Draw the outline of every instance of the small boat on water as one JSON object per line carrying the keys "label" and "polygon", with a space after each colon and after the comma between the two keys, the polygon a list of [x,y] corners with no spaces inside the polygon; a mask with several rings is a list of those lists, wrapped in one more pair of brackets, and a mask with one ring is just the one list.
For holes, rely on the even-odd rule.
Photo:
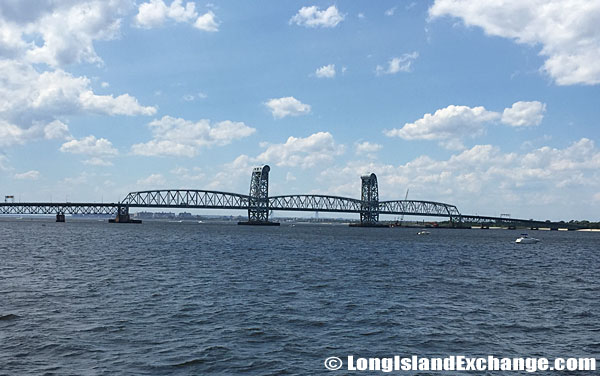
{"label": "small boat on water", "polygon": [[522,244],[532,244],[537,243],[541,240],[535,238],[529,237],[528,234],[521,234],[521,236],[517,239],[516,239],[515,243]]}
{"label": "small boat on water", "polygon": [[432,234],[428,231],[424,230],[420,231],[416,234],[421,235],[428,235]]}

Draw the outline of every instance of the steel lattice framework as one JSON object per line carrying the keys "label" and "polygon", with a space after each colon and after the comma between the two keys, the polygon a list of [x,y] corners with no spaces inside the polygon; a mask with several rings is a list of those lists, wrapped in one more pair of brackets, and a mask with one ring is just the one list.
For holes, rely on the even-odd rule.
{"label": "steel lattice framework", "polygon": [[269,208],[272,210],[307,211],[337,212],[358,213],[362,211],[363,202],[361,200],[337,196],[319,195],[285,195],[283,196],[275,196],[269,197]]}
{"label": "steel lattice framework", "polygon": [[268,221],[269,210],[268,191],[269,175],[270,167],[266,165],[264,166],[254,168],[251,178],[249,194],[249,198],[248,219],[250,223],[267,223]]}
{"label": "steel lattice framework", "polygon": [[379,202],[379,214],[408,215],[420,215],[446,217],[458,219],[461,215],[456,206],[439,202],[427,201],[403,200],[397,200],[393,201],[383,201]]}
{"label": "steel lattice framework", "polygon": [[[116,215],[119,207],[174,208],[220,209],[235,209],[248,210],[251,206],[250,196],[228,192],[199,190],[173,190],[164,190],[131,192],[119,203],[0,203],[0,214],[91,214]],[[268,197],[268,210],[297,211],[307,211],[361,213],[369,202],[346,197],[323,195],[285,195]],[[385,201],[379,202],[379,214],[432,216],[445,217],[457,217],[461,215],[455,206],[447,204],[427,201]]]}
{"label": "steel lattice framework", "polygon": [[377,224],[379,220],[379,199],[377,178],[375,174],[371,173],[370,175],[361,176],[361,193],[362,209],[360,213],[360,220],[363,225],[371,226]]}
{"label": "steel lattice framework", "polygon": [[120,204],[112,203],[0,203],[0,214],[14,215],[33,214],[48,215],[52,214],[101,215],[116,215]]}
{"label": "steel lattice framework", "polygon": [[180,190],[175,189],[171,190],[142,191],[129,193],[120,204],[131,207],[152,207],[175,208],[199,208],[248,209],[250,200],[248,195],[217,191],[197,190]]}

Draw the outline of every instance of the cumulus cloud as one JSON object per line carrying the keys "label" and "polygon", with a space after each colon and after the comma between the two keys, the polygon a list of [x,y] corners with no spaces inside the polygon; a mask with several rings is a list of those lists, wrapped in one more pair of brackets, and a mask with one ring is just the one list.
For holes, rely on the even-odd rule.
{"label": "cumulus cloud", "polygon": [[542,68],[558,85],[586,84],[593,85],[600,83],[600,42],[600,29],[597,25],[600,18],[600,2],[594,1],[566,0],[537,0],[531,1],[509,0],[500,2],[492,0],[471,1],[465,0],[436,0],[429,10],[429,14],[432,19],[437,17],[448,16],[459,18],[468,26],[477,26],[482,28],[486,34],[512,39],[521,44],[541,46],[540,55],[547,57]]}
{"label": "cumulus cloud", "polygon": [[356,155],[360,155],[365,156],[369,158],[375,158],[375,153],[382,149],[384,147],[381,145],[376,143],[372,143],[367,141],[362,141],[364,142],[356,142],[355,145],[355,151]]}
{"label": "cumulus cloud", "polygon": [[462,148],[461,137],[480,135],[484,132],[483,124],[497,120],[501,117],[498,113],[486,110],[483,106],[476,107],[460,106],[451,105],[445,108],[437,110],[434,114],[427,113],[421,118],[412,123],[406,123],[402,128],[383,131],[387,137],[399,137],[408,140],[441,140],[445,142],[445,146],[452,148]]}
{"label": "cumulus cloud", "polygon": [[94,166],[102,166],[106,167],[109,166],[113,166],[113,163],[104,159],[97,157],[93,157],[91,158],[83,161],[84,164]]}
{"label": "cumulus cloud", "polygon": [[317,6],[302,7],[290,20],[289,23],[312,28],[320,27],[331,28],[337,26],[340,22],[344,20],[345,16],[339,12],[336,6],[333,5],[324,10],[320,10]]}
{"label": "cumulus cloud", "polygon": [[24,129],[20,127],[3,120],[0,120],[0,147],[5,147],[19,144],[23,144],[29,141],[39,139],[67,139],[71,137],[67,125],[59,121],[54,121],[45,125],[43,123],[37,122],[31,127]]}
{"label": "cumulus cloud", "polygon": [[272,144],[264,143],[260,146],[266,147],[266,150],[257,157],[256,160],[263,163],[294,167],[298,166],[304,168],[318,166],[331,161],[337,156],[344,153],[344,146],[336,143],[332,135],[328,132],[319,132],[304,138],[289,137],[285,143],[281,144]]}
{"label": "cumulus cloud", "polygon": [[193,26],[201,30],[213,32],[218,31],[218,24],[215,19],[215,14],[211,11],[199,16],[195,8],[195,3],[191,2],[187,2],[184,7],[182,0],[174,0],[168,7],[163,0],[150,0],[152,1],[140,4],[138,8],[138,12],[134,20],[135,25],[142,28],[154,28],[162,26],[168,19],[178,23],[193,23]]}
{"label": "cumulus cloud", "polygon": [[336,74],[335,68],[335,64],[328,64],[330,65],[323,66],[319,68],[315,71],[315,76],[321,78],[334,78]]}
{"label": "cumulus cloud", "polygon": [[66,152],[76,154],[83,154],[101,156],[113,156],[118,154],[117,150],[113,147],[111,142],[104,138],[97,139],[95,136],[91,135],[78,140],[74,139],[64,143],[59,150],[62,152]]}
{"label": "cumulus cloud", "polygon": [[[458,152],[447,159],[434,159],[424,155],[400,165],[394,165],[369,161],[351,161],[341,166],[331,165],[322,172],[319,179],[329,185],[325,192],[357,198],[360,194],[360,185],[357,177],[365,173],[375,172],[378,177],[381,200],[402,199],[408,186],[411,193],[410,199],[432,200],[455,204],[464,214],[497,215],[510,212],[514,217],[530,218],[533,212],[555,219],[587,218],[597,216],[597,206],[590,205],[600,183],[600,176],[596,172],[600,167],[600,150],[592,140],[583,138],[563,148],[557,148],[545,146],[520,153],[503,151],[498,147],[490,145],[476,145],[471,148]],[[573,199],[564,200],[567,196]]]}
{"label": "cumulus cloud", "polygon": [[542,122],[544,113],[546,109],[546,105],[538,101],[526,102],[520,101],[513,104],[512,107],[504,109],[502,116],[501,121],[506,124],[517,127],[526,126],[537,126]]}
{"label": "cumulus cloud", "polygon": [[9,138],[2,140],[4,145],[23,143],[28,140],[38,138],[66,138],[68,134],[68,126],[59,119],[66,116],[90,113],[110,115],[150,115],[156,112],[156,107],[140,105],[135,98],[127,94],[115,97],[111,95],[95,95],[91,88],[91,81],[85,77],[76,77],[60,69],[50,71],[38,72],[32,65],[14,60],[0,60],[0,96],[0,116],[3,120],[0,124],[0,132],[9,134]]}
{"label": "cumulus cloud", "polygon": [[216,16],[212,11],[208,11],[208,12],[201,16],[197,18],[196,22],[194,23],[194,27],[204,31],[211,32],[217,32],[218,30],[219,24],[216,20]]}
{"label": "cumulus cloud", "polygon": [[[81,62],[101,64],[102,60],[97,54],[94,48],[94,42],[98,40],[110,40],[119,36],[121,19],[131,8],[132,3],[127,0],[119,0],[103,1],[99,0],[79,1],[43,1],[3,1],[0,5],[0,56],[11,59],[16,59],[37,64],[46,64],[52,67],[58,67]],[[36,42],[31,41],[36,38]]]}
{"label": "cumulus cloud", "polygon": [[203,173],[201,168],[197,167],[192,168],[191,170],[187,168],[183,167],[177,167],[169,172],[180,180],[185,181],[197,181],[205,179],[205,174]]}
{"label": "cumulus cloud", "polygon": [[148,177],[137,180],[136,185],[144,189],[148,188],[152,189],[156,189],[161,188],[166,185],[167,181],[166,180],[162,174],[152,174],[148,176]]}
{"label": "cumulus cloud", "polygon": [[256,131],[254,128],[249,127],[242,122],[235,122],[227,120],[212,124],[210,120],[204,119],[194,122],[179,118],[164,116],[163,118],[152,121],[149,125],[154,138],[150,142],[136,144],[131,147],[134,154],[149,156],[168,155],[192,157],[196,155],[201,148],[216,146],[224,146],[236,140],[248,137]]}
{"label": "cumulus cloud", "polygon": [[406,140],[438,140],[441,146],[453,150],[464,150],[463,139],[476,137],[482,135],[485,131],[485,125],[496,122],[500,122],[514,127],[523,126],[535,126],[541,123],[546,106],[542,103],[537,101],[527,102],[520,101],[515,103],[509,108],[504,109],[503,113],[488,110],[482,106],[474,107],[451,105],[445,108],[439,109],[433,114],[427,113],[422,118],[410,123],[405,123],[403,127],[383,131],[387,137],[399,137]]}
{"label": "cumulus cloud", "polygon": [[22,173],[17,173],[14,175],[14,179],[21,180],[35,180],[39,179],[40,175],[40,172],[36,170],[32,170]]}
{"label": "cumulus cloud", "polygon": [[71,137],[68,126],[64,123],[59,120],[55,120],[43,127],[44,137],[47,139],[66,139]]}
{"label": "cumulus cloud", "polygon": [[283,118],[287,116],[295,116],[307,114],[311,112],[311,106],[307,104],[301,102],[295,98],[290,96],[291,97],[285,97],[272,99],[268,100],[265,104],[271,111],[274,118],[279,119]]}
{"label": "cumulus cloud", "polygon": [[395,74],[399,72],[410,72],[412,68],[412,64],[415,59],[420,55],[416,51],[415,52],[404,54],[400,57],[394,57],[388,61],[387,66],[377,65],[376,70],[376,75],[391,74]]}

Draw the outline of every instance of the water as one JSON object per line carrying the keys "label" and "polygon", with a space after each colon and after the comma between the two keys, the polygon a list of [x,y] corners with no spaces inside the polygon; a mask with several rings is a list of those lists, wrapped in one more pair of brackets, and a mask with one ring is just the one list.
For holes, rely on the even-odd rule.
{"label": "water", "polygon": [[40,374],[73,375],[120,374],[161,375],[296,375],[337,374],[324,368],[323,360],[330,356],[426,356],[471,355],[567,357],[599,357],[600,347],[600,258],[598,233],[532,232],[543,242],[531,245],[513,244],[519,232],[502,230],[455,230],[433,229],[430,236],[419,236],[414,229],[372,229],[307,225],[267,227],[181,223],[108,224],[96,221],[73,221],[58,224],[50,221],[4,220],[0,224],[0,374],[13,375]]}

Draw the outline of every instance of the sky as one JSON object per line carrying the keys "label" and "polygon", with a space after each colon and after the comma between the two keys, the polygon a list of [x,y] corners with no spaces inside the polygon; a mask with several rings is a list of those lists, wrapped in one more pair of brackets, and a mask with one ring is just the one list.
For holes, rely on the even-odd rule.
{"label": "sky", "polygon": [[378,176],[380,200],[407,199],[437,201],[456,205],[461,213],[557,220],[600,220],[600,153],[598,124],[600,106],[600,2],[580,0],[520,0],[342,1],[261,1],[3,0],[0,4],[0,195],[14,195],[16,201],[88,201],[118,202],[130,191],[154,189],[207,189],[248,194],[252,167],[270,164],[270,194],[326,194],[360,198],[360,175],[374,173]]}

